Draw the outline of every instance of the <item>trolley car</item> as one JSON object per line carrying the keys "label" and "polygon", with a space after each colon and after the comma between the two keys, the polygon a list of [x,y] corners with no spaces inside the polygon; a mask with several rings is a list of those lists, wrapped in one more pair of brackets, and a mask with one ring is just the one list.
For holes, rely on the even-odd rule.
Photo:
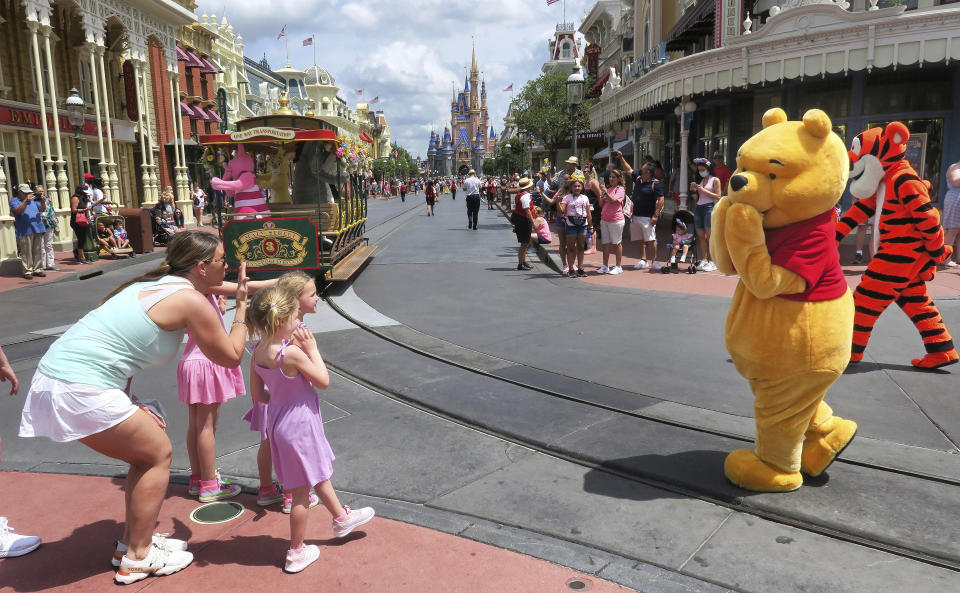
{"label": "trolley car", "polygon": [[221,230],[228,271],[237,271],[242,262],[246,262],[248,275],[257,278],[268,278],[297,268],[328,281],[348,280],[376,250],[364,236],[367,213],[367,202],[360,173],[344,171],[337,153],[339,146],[336,127],[318,118],[290,113],[250,117],[236,122],[237,130],[229,133],[200,135],[200,145],[230,154],[239,144],[259,163],[258,168],[267,170],[257,174],[258,187],[270,190],[269,211],[258,215],[229,213],[221,215],[226,221]]}

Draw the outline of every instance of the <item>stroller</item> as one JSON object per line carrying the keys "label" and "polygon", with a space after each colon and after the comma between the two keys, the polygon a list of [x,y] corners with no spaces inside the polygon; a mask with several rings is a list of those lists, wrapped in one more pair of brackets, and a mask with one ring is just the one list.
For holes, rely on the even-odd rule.
{"label": "stroller", "polygon": [[124,223],[124,219],[122,216],[110,214],[100,214],[95,217],[91,232],[94,233],[94,243],[98,251],[98,256],[102,257],[110,255],[116,258],[122,255],[132,256],[134,250],[130,247],[120,248],[106,248],[99,244],[96,238],[97,227],[99,223],[103,223],[106,228],[112,234],[115,223],[119,221]]}
{"label": "stroller", "polygon": [[[694,217],[692,213],[686,210],[679,210],[675,213],[671,223],[672,232],[677,232],[676,229],[682,225],[685,229],[689,230],[694,228]],[[700,263],[698,258],[697,239],[695,231],[689,240],[689,247],[688,252],[690,265],[685,271],[690,274],[694,274],[698,271],[697,267]],[[672,273],[680,273],[680,264],[685,262],[680,262],[675,259],[669,265],[661,268],[661,273],[665,274]]]}
{"label": "stroller", "polygon": [[158,216],[153,210],[151,213],[151,228],[155,247],[161,247],[166,246],[171,235],[170,234],[158,218]]}

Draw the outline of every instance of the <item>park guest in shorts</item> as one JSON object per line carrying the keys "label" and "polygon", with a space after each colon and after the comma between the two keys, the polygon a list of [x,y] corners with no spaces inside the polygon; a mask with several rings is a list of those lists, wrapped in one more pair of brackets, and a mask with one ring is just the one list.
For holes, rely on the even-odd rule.
{"label": "park guest in shorts", "polygon": [[639,243],[640,259],[636,262],[634,269],[647,269],[660,270],[661,264],[656,261],[657,253],[657,246],[656,227],[664,206],[664,187],[662,181],[657,180],[654,175],[655,170],[653,164],[645,163],[638,172],[633,170],[623,157],[622,153],[618,151],[614,155],[618,160],[625,173],[632,178],[634,184],[632,198],[633,210],[630,227],[630,238]]}
{"label": "park guest in shorts", "polygon": [[[599,274],[609,273],[614,276],[623,273],[622,264],[622,237],[625,221],[623,209],[625,198],[625,190],[622,184],[623,173],[616,169],[611,169],[608,176],[609,186],[600,186],[600,200],[601,208],[600,225],[601,229],[600,233],[603,257],[603,263],[598,270]],[[612,245],[615,250],[616,265],[612,268],[607,267]]]}
{"label": "park guest in shorts", "polygon": [[527,192],[535,185],[529,178],[521,178],[517,187],[519,191],[515,197],[515,207],[511,218],[519,245],[517,270],[520,271],[533,269],[531,265],[526,263],[526,252],[533,230],[534,213],[531,195]]}

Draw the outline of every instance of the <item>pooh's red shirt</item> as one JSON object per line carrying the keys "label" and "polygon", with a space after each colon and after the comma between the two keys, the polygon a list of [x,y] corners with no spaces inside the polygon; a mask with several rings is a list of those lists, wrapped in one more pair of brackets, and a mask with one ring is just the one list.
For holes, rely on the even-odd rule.
{"label": "pooh's red shirt", "polygon": [[833,208],[822,214],[812,218],[777,229],[765,229],[766,245],[770,254],[772,263],[794,272],[806,281],[807,289],[802,293],[779,295],[781,298],[798,301],[823,301],[841,297],[848,289],[839,261],[839,254],[836,244],[836,213]]}

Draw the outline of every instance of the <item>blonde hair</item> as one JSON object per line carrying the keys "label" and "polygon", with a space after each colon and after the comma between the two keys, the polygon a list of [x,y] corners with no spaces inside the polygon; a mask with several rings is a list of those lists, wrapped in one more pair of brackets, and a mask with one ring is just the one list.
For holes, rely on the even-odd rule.
{"label": "blonde hair", "polygon": [[292,292],[298,299],[302,295],[306,285],[314,280],[312,277],[300,270],[293,270],[280,276],[276,286]]}
{"label": "blonde hair", "polygon": [[541,207],[537,206],[534,210],[537,217],[542,217],[544,216],[544,212]]}
{"label": "blonde hair", "polygon": [[259,291],[255,294],[247,308],[245,318],[251,337],[259,335],[261,340],[269,342],[278,331],[281,321],[296,313],[298,306],[298,298],[292,291],[278,286],[273,286]]}
{"label": "blonde hair", "polygon": [[166,257],[162,264],[140,276],[123,283],[106,296],[101,302],[102,304],[129,286],[135,283],[154,281],[168,275],[185,277],[200,262],[210,262],[214,257],[220,240],[214,235],[200,230],[190,230],[177,233],[168,242]]}

